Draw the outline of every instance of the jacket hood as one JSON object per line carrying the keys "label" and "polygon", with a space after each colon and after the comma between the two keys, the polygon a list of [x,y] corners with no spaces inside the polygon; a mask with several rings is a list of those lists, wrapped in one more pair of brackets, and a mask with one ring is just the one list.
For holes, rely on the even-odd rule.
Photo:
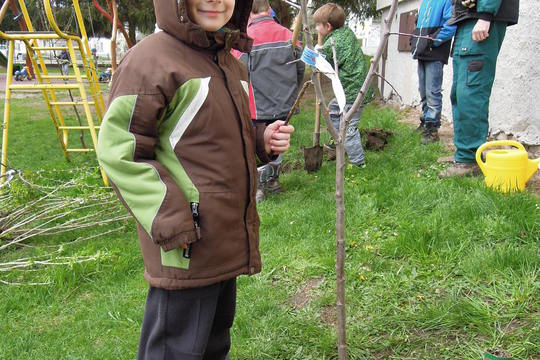
{"label": "jacket hood", "polygon": [[233,14],[229,22],[225,26],[228,31],[224,32],[217,32],[213,33],[204,31],[199,25],[192,22],[187,13],[186,4],[186,0],[153,0],[157,24],[160,29],[189,45],[193,45],[202,48],[207,48],[216,46],[236,49],[242,52],[247,52],[251,49],[252,41],[246,34],[246,29],[253,0],[236,0]]}

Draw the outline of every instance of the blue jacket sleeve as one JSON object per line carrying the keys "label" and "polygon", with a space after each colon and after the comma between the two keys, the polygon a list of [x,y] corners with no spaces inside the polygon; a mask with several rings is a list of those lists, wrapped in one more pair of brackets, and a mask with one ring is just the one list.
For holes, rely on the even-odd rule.
{"label": "blue jacket sleeve", "polygon": [[450,18],[452,14],[452,4],[450,0],[444,0],[445,2],[442,14],[441,24],[443,24],[440,30],[435,38],[442,41],[434,41],[434,46],[439,46],[445,42],[452,39],[456,31],[456,25],[448,25],[447,23]]}

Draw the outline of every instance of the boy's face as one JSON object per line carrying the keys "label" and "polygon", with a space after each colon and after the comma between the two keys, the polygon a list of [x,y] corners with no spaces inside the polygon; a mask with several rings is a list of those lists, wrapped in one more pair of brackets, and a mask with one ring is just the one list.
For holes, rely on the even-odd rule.
{"label": "boy's face", "polygon": [[326,35],[332,31],[332,26],[331,24],[327,22],[328,23],[316,23],[316,29],[319,34],[324,38]]}
{"label": "boy's face", "polygon": [[186,4],[188,15],[193,22],[201,26],[205,31],[214,32],[223,27],[232,17],[235,5],[235,0],[186,0]]}

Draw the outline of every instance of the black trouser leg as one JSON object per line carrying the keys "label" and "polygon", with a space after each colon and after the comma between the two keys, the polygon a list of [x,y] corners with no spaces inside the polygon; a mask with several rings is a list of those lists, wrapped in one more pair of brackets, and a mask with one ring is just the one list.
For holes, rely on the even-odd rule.
{"label": "black trouser leg", "polygon": [[201,288],[181,290],[167,290],[150,287],[148,294],[141,332],[138,354],[138,360],[151,360],[168,359],[191,360],[213,359],[220,360],[226,359],[230,348],[230,337],[229,332],[234,320],[236,297],[236,278],[216,284]]}
{"label": "black trouser leg", "polygon": [[230,337],[230,329],[232,326],[234,321],[236,301],[236,279],[223,283],[223,287],[217,305],[213,324],[204,357],[205,360],[216,360],[227,359],[231,344]]}

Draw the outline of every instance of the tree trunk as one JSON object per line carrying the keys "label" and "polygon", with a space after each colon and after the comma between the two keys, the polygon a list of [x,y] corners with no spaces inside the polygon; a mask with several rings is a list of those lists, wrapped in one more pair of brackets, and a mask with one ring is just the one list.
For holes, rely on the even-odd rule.
{"label": "tree trunk", "polygon": [[117,64],[117,56],[116,52],[117,44],[117,34],[118,14],[116,0],[112,0],[111,3],[112,10],[113,14],[113,19],[111,39],[111,72],[113,75],[116,70]]}
{"label": "tree trunk", "polygon": [[280,5],[281,9],[280,8],[281,20],[281,24],[286,27],[290,27],[290,21],[289,8],[287,4],[282,1],[280,1]]}
{"label": "tree trunk", "polygon": [[[334,139],[336,146],[336,241],[337,245],[336,254],[336,266],[337,288],[336,300],[338,343],[338,360],[347,360],[346,327],[345,296],[345,275],[344,271],[345,251],[345,235],[344,237],[345,225],[344,189],[345,153],[343,139],[346,137],[339,134],[345,134],[345,122],[341,120],[339,133],[335,129],[326,110],[326,106],[320,83],[320,78],[313,70],[311,77],[316,89],[318,102],[322,109],[328,129]],[[309,24],[307,14],[307,0],[302,0],[302,14],[305,32],[306,44],[310,49],[313,49],[311,36],[308,28]]]}
{"label": "tree trunk", "polygon": [[136,44],[136,28],[134,25],[132,26],[128,18],[128,29],[129,39],[131,44]]}
{"label": "tree trunk", "polygon": [[[354,103],[350,110],[342,116],[339,131],[335,129],[326,110],[326,105],[319,79],[312,71],[312,80],[316,91],[318,102],[322,107],[327,128],[334,140],[336,145],[336,258],[336,274],[337,280],[336,293],[336,303],[338,334],[338,359],[343,360],[347,359],[346,331],[346,303],[345,290],[346,286],[345,269],[345,206],[344,202],[345,154],[344,144],[346,131],[352,115],[356,112],[363,101],[374,76],[383,51],[386,47],[391,28],[392,21],[396,11],[398,0],[392,0],[388,16],[385,20],[384,32],[366,78]],[[307,13],[307,0],[301,0],[302,14],[305,30],[304,35],[306,39],[306,45],[312,50],[312,41],[309,30],[307,27],[308,22]],[[337,65],[337,60],[333,62]],[[335,47],[334,50],[334,59],[335,57]]]}
{"label": "tree trunk", "polygon": [[[339,130],[339,138],[336,143],[336,276],[337,280],[336,291],[336,307],[338,327],[338,360],[347,359],[346,330],[346,288],[345,265],[345,206],[344,185],[346,158],[345,157],[345,148],[346,130],[348,126],[348,121],[346,121],[342,113],[341,115]],[[331,41],[336,76],[338,73],[338,64],[335,46],[333,37]]]}
{"label": "tree trunk", "polygon": [[[336,305],[338,332],[338,360],[344,360],[348,358],[347,352],[346,335],[346,295],[345,288],[346,284],[345,271],[345,223],[344,182],[345,164],[346,162],[344,144],[344,136],[340,136],[342,141],[336,142],[336,238],[336,276],[337,280],[336,293]],[[346,127],[343,118],[340,124],[339,134],[344,134]]]}
{"label": "tree trunk", "polygon": [[[27,68],[28,66],[29,77],[34,78],[35,78],[35,75],[33,67],[30,56],[31,56],[27,48],[26,52],[26,56],[25,61]],[[20,29],[24,32],[28,31],[25,21],[23,16],[20,16],[18,20],[19,25]],[[9,5],[15,17],[18,13],[19,15],[19,10],[17,6],[13,0],[9,1]]]}

